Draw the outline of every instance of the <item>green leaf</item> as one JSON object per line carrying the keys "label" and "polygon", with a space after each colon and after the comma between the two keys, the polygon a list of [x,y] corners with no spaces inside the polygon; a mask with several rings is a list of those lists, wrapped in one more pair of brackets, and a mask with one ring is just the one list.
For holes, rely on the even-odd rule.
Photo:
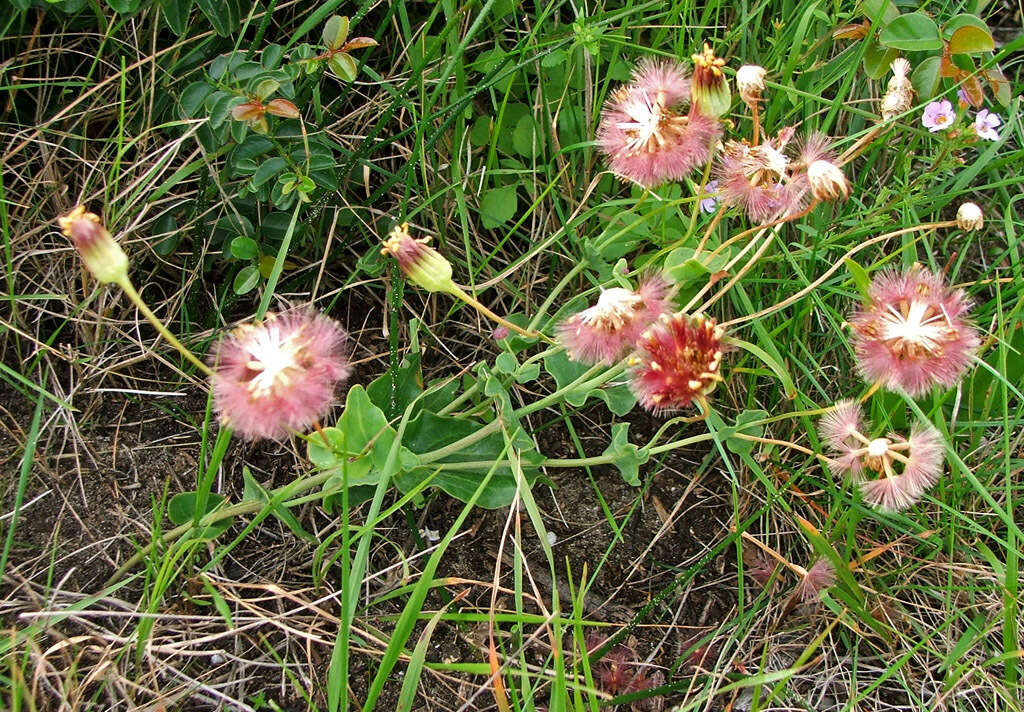
{"label": "green leaf", "polygon": [[916,66],[911,75],[911,81],[921,100],[927,101],[934,97],[938,91],[941,77],[941,58],[937,56],[929,56]]}
{"label": "green leaf", "polygon": [[725,442],[726,447],[731,451],[737,454],[749,454],[755,443],[751,441],[737,436],[741,434],[754,437],[763,437],[764,425],[749,425],[767,418],[769,414],[763,410],[745,410],[737,416],[735,423],[732,427],[730,436]]}
{"label": "green leaf", "polygon": [[313,434],[308,443],[308,456],[310,461],[319,468],[325,470],[337,470],[338,474],[327,485],[335,484],[344,479],[351,486],[356,485],[377,484],[396,434],[390,426],[382,410],[372,403],[365,389],[357,384],[348,391],[345,408],[336,427],[323,428],[323,432],[327,437],[329,448],[319,433]]}
{"label": "green leaf", "polygon": [[639,466],[646,463],[650,457],[649,448],[641,448],[628,441],[628,434],[629,422],[612,424],[612,435],[611,442],[602,454],[614,457],[613,463],[619,471],[624,481],[633,486],[637,486],[641,484],[639,477]]}
{"label": "green leaf", "polygon": [[262,80],[256,85],[254,93],[262,101],[264,101],[278,90],[280,83],[273,79],[267,78]]}
{"label": "green leaf", "polygon": [[994,51],[995,47],[994,39],[988,30],[969,25],[965,25],[954,32],[949,41],[949,53],[954,54],[965,54],[989,52]]}
{"label": "green leaf", "polygon": [[[275,503],[271,509],[273,515],[286,525],[295,535],[313,544],[319,544],[318,540],[303,529],[299,522],[287,507],[280,503]],[[243,465],[244,500],[267,503],[271,501],[270,493],[256,481],[248,467]]]}
{"label": "green leaf", "polygon": [[677,284],[683,284],[698,279],[702,279],[708,275],[723,270],[730,259],[730,253],[726,250],[710,258],[710,252],[703,253],[699,258],[695,258],[695,249],[688,247],[682,247],[671,251],[666,257],[664,267],[665,276],[671,281]]}
{"label": "green leaf", "polygon": [[242,236],[238,236],[233,239],[229,248],[231,255],[237,259],[244,260],[250,260],[256,258],[259,254],[259,247],[257,242],[250,237]]}
{"label": "green leaf", "polygon": [[480,207],[481,223],[484,228],[491,229],[501,226],[515,215],[517,208],[517,198],[515,186],[509,186],[493,188],[485,192],[482,197]]}
{"label": "green leaf", "polygon": [[256,287],[260,280],[260,274],[258,268],[254,265],[247,265],[237,273],[233,282],[233,290],[235,294],[240,295],[246,294]]}
{"label": "green leaf", "polygon": [[351,82],[355,80],[357,76],[357,64],[353,58],[346,53],[335,53],[328,60],[328,65],[333,72],[340,78],[346,81]]}
{"label": "green leaf", "polygon": [[181,238],[181,234],[174,216],[169,213],[166,213],[158,218],[154,226],[153,233],[156,236],[163,236],[154,246],[154,251],[161,256],[167,256],[173,253],[179,243]]}
{"label": "green leaf", "polygon": [[[175,494],[169,502],[167,508],[167,515],[171,522],[178,526],[193,522],[197,504],[198,493],[194,491],[190,491]],[[203,539],[214,539],[231,526],[233,518],[227,518],[207,526],[197,537]],[[225,500],[224,496],[211,492],[207,496],[203,516],[218,509]]]}
{"label": "green leaf", "polygon": [[532,115],[525,115],[519,119],[513,131],[513,146],[517,153],[525,157],[533,157],[536,152],[540,149],[540,136],[536,138],[538,144],[535,150],[534,144],[536,131],[536,124]]}
{"label": "green leaf", "polygon": [[495,358],[495,372],[506,374],[512,374],[515,372],[519,365],[515,355],[509,352],[503,352]]}
{"label": "green leaf", "polygon": [[864,0],[861,4],[861,12],[870,20],[873,25],[884,25],[889,23],[898,17],[900,13],[893,0]]}
{"label": "green leaf", "polygon": [[322,36],[323,42],[329,49],[334,50],[341,48],[347,39],[349,31],[349,18],[344,16],[333,15],[326,23],[323,29]]}
{"label": "green leaf", "polygon": [[865,50],[863,58],[863,64],[865,72],[871,79],[878,80],[886,76],[889,71],[891,63],[898,55],[900,51],[881,46],[873,37],[868,39],[868,44]]}
{"label": "green leaf", "polygon": [[139,9],[142,0],[107,0],[107,4],[116,12],[120,14],[126,14],[134,12]]}
{"label": "green leaf", "polygon": [[967,13],[963,13],[955,16],[946,23],[942,29],[942,35],[946,40],[950,39],[956,31],[964,27],[973,27],[983,31],[987,34],[990,34],[989,29],[985,21],[976,15]]}
{"label": "green leaf", "polygon": [[236,0],[194,0],[214,28],[215,32],[222,37],[226,37],[233,33],[238,27],[240,19]]}
{"label": "green leaf", "polygon": [[423,392],[422,383],[422,378],[418,364],[403,363],[401,367],[394,369],[389,369],[367,386],[367,393],[372,403],[379,408],[390,419],[399,417],[412,402]]}
{"label": "green leaf", "polygon": [[858,290],[865,299],[868,297],[870,278],[866,270],[852,258],[845,258],[844,262]]}
{"label": "green leaf", "polygon": [[470,130],[470,142],[472,146],[478,147],[490,144],[492,133],[491,124],[492,118],[489,116],[479,116],[474,121]]}
{"label": "green leaf", "polygon": [[188,27],[188,20],[193,4],[193,0],[162,0],[161,4],[165,20],[173,33],[180,37],[185,34]]}
{"label": "green leaf", "polygon": [[273,69],[277,67],[284,53],[284,47],[278,44],[269,44],[262,50],[260,60],[264,68],[269,69]]}
{"label": "green leaf", "polygon": [[941,50],[943,45],[937,25],[930,17],[921,13],[910,13],[901,16],[889,23],[882,32],[879,40],[882,45],[899,50],[914,51]]}
{"label": "green leaf", "polygon": [[[394,478],[401,491],[408,492],[437,470],[438,464],[463,462],[482,463],[463,470],[440,470],[431,483],[456,498],[466,502],[476,492],[481,480],[492,468],[492,463],[498,460],[505,448],[504,437],[501,432],[496,432],[459,451],[446,456],[439,462],[428,465],[408,467]],[[439,415],[423,410],[406,427],[402,445],[417,454],[423,454],[451,444],[478,431],[482,425],[476,421]],[[476,505],[490,509],[506,506],[512,502],[516,489],[516,478],[509,466],[499,466]],[[543,458],[535,449],[532,441],[518,429],[513,445],[522,455],[524,476],[529,484],[538,476],[536,466]]]}
{"label": "green leaf", "polygon": [[265,161],[260,165],[252,176],[251,183],[255,189],[260,187],[286,168],[287,163],[283,157],[271,157]]}

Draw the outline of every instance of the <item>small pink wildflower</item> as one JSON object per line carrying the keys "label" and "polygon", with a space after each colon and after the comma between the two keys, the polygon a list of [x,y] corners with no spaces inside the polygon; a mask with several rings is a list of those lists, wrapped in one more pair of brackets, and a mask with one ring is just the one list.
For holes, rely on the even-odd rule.
{"label": "small pink wildflower", "polygon": [[712,392],[722,378],[720,371],[724,331],[713,319],[699,314],[691,317],[682,312],[663,315],[640,338],[636,355],[631,359],[630,386],[638,401],[645,408],[656,413],[686,407],[696,400],[702,400]]}
{"label": "small pink wildflower", "polygon": [[874,278],[869,289],[869,302],[850,319],[859,371],[868,381],[879,381],[889,389],[903,391],[916,398],[938,385],[949,387],[955,384],[969,366],[980,339],[974,328],[964,319],[971,303],[963,291],[947,288],[941,276],[916,265],[906,273],[884,271]]}
{"label": "small pink wildflower", "polygon": [[325,414],[332,402],[336,385],[350,374],[350,366],[342,351],[347,335],[334,320],[313,312],[298,312],[279,315],[269,314],[261,323],[247,323],[238,327],[222,340],[211,363],[214,369],[212,380],[215,409],[222,424],[233,429],[242,437],[250,440],[259,438],[282,439],[292,432],[305,430]]}
{"label": "small pink wildflower", "polygon": [[1001,119],[998,115],[991,113],[986,109],[982,109],[977,113],[974,125],[975,133],[981,138],[992,141],[998,141],[1000,137],[996,129],[1002,124]]}
{"label": "small pink wildflower", "polygon": [[803,575],[794,592],[797,598],[802,602],[807,602],[817,599],[822,591],[834,585],[836,580],[836,574],[829,560],[825,558],[819,558]]}
{"label": "small pink wildflower", "polygon": [[503,340],[508,337],[509,333],[508,327],[500,326],[493,330],[492,334],[492,338],[497,341]]}
{"label": "small pink wildflower", "polygon": [[[871,506],[884,511],[902,511],[917,502],[925,491],[936,483],[941,472],[944,450],[941,434],[930,424],[917,424],[912,428],[909,440],[893,433],[887,437],[871,438],[866,434],[860,406],[855,401],[841,401],[819,424],[820,434],[835,457],[829,459],[829,467],[834,473],[849,472],[853,480],[858,483],[865,501]],[[874,479],[866,479],[865,474],[870,471],[880,475]]]}
{"label": "small pink wildflower", "polygon": [[925,108],[922,115],[922,123],[924,127],[929,129],[932,133],[949,128],[956,119],[956,113],[953,109],[951,102],[947,100],[940,100],[928,104]]}
{"label": "small pink wildflower", "polygon": [[658,62],[646,60],[637,67],[630,83],[615,90],[606,102],[597,134],[599,148],[608,158],[609,168],[619,176],[645,187],[652,187],[668,181],[679,180],[710,158],[711,147],[721,134],[721,127],[718,121],[693,111],[684,117],[674,109],[684,103],[690,88],[690,81],[681,65],[675,62]]}
{"label": "small pink wildflower", "polygon": [[660,275],[643,280],[637,291],[616,287],[603,290],[596,304],[568,318],[556,328],[557,337],[573,360],[592,365],[600,363],[612,364],[633,348],[640,336],[670,305],[667,296],[668,284]]}

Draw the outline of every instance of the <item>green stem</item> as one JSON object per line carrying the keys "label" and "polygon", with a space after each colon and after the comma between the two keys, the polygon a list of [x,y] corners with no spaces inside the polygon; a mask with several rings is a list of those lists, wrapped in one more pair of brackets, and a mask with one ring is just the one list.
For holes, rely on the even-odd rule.
{"label": "green stem", "polygon": [[118,283],[124,292],[161,336],[202,372],[209,376],[213,376],[213,371],[178,340],[149,308],[138,293],[129,279],[126,277]]}
{"label": "green stem", "polygon": [[450,291],[452,295],[460,299],[488,318],[510,330],[515,332],[526,338],[535,339],[542,339],[546,341],[551,342],[550,338],[539,332],[530,330],[526,330],[496,314],[480,302],[474,297],[456,285],[452,284]]}

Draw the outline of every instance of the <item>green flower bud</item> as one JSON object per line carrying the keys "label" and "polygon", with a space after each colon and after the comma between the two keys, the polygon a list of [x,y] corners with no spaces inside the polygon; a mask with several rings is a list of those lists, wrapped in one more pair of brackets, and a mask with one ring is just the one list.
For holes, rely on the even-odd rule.
{"label": "green flower bud", "polygon": [[728,81],[722,69],[725,63],[723,59],[717,58],[709,45],[705,43],[703,53],[693,54],[692,58],[694,62],[694,71],[691,92],[691,102],[697,111],[707,117],[718,118],[727,113],[731,104],[731,94]]}
{"label": "green flower bud", "polygon": [[413,239],[408,232],[408,223],[403,223],[392,230],[388,238],[383,244],[382,254],[393,256],[410,282],[430,292],[443,292],[456,295],[459,291],[452,280],[452,266],[443,256],[427,244],[430,238]]}
{"label": "green flower bud", "polygon": [[127,279],[128,257],[104,226],[97,215],[87,212],[83,204],[64,216],[57,219],[64,235],[71,239],[87,268],[97,280],[103,283],[122,283]]}

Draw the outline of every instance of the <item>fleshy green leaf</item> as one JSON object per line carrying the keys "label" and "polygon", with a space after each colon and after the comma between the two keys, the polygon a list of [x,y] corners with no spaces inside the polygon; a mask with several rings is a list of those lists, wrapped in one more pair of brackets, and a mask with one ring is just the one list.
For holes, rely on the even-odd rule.
{"label": "fleshy green leaf", "polygon": [[328,60],[328,65],[333,72],[340,78],[350,82],[355,80],[357,76],[357,64],[351,56],[345,53],[340,52],[330,56]]}
{"label": "fleshy green leaf", "polygon": [[907,51],[922,51],[942,49],[943,44],[936,24],[933,19],[922,13],[915,13],[904,14],[890,22],[881,33],[880,40],[881,44],[891,48]]}
{"label": "fleshy green leaf", "polygon": [[[197,506],[198,494],[195,490],[175,494],[168,503],[167,510],[167,515],[171,522],[177,525],[182,525],[193,521]],[[208,526],[197,536],[202,539],[211,539],[215,538],[232,525],[232,518],[226,518]],[[211,492],[207,496],[203,516],[218,509],[225,500],[224,496]]]}
{"label": "fleshy green leaf", "polygon": [[954,32],[949,41],[949,53],[954,54],[982,53],[994,51],[995,47],[994,39],[987,29],[982,29],[972,25],[965,25]]}
{"label": "fleshy green leaf", "polygon": [[238,295],[242,295],[246,294],[256,287],[260,279],[260,274],[258,268],[254,265],[247,265],[240,270],[233,281],[233,291]]}
{"label": "fleshy green leaf", "polygon": [[344,16],[333,15],[326,23],[323,30],[322,36],[324,44],[330,49],[335,50],[339,49],[344,45],[349,33],[349,18]]}
{"label": "fleshy green leaf", "polygon": [[484,228],[491,229],[501,226],[508,221],[516,214],[517,205],[516,186],[505,186],[490,189],[483,194],[480,206],[481,222]]}
{"label": "fleshy green leaf", "polygon": [[940,56],[929,56],[916,66],[911,76],[911,81],[921,100],[927,101],[934,97],[938,90],[940,82],[941,60]]}
{"label": "fleshy green leaf", "polygon": [[344,478],[349,485],[377,484],[395,436],[395,430],[390,427],[382,410],[372,403],[365,389],[357,384],[348,391],[345,408],[336,427],[323,428],[323,432],[329,443],[329,448],[319,433],[313,434],[308,443],[308,457],[318,468],[326,470],[333,469],[339,472],[325,488]]}
{"label": "fleshy green leaf", "polygon": [[642,448],[628,441],[628,434],[629,422],[612,424],[612,436],[610,444],[602,454],[614,456],[613,463],[619,471],[625,482],[633,486],[637,486],[641,484],[639,477],[639,466],[646,463],[650,457],[649,448]]}

